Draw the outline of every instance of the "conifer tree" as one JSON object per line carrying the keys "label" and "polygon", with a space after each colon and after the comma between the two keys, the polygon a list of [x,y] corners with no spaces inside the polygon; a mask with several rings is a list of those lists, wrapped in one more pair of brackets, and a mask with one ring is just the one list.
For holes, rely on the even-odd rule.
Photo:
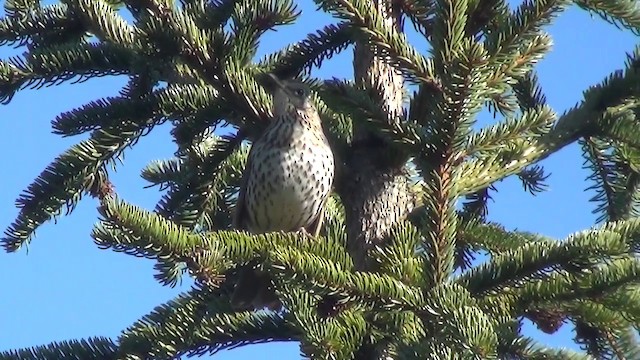
{"label": "conifer tree", "polygon": [[[551,48],[551,38],[541,27],[575,4],[637,34],[640,28],[640,10],[634,0],[526,0],[512,11],[505,0],[314,0],[320,9],[338,18],[338,22],[310,32],[306,39],[259,60],[254,55],[264,32],[296,21],[299,13],[293,0],[65,0],[45,7],[37,0],[5,0],[6,16],[0,20],[0,44],[24,46],[25,55],[0,61],[0,100],[6,104],[21,89],[109,75],[127,75],[130,80],[118,95],[63,113],[53,123],[54,132],[63,136],[91,134],[56,158],[18,198],[19,215],[5,232],[1,244],[12,253],[31,241],[35,230],[88,195],[99,199],[101,219],[90,236],[100,248],[153,259],[160,284],[175,285],[182,276],[192,276],[197,283],[191,290],[158,307],[125,330],[118,339],[86,338],[0,353],[0,359],[161,359],[200,354],[256,342],[296,340],[305,358],[322,359],[640,359],[636,338],[640,320],[638,188],[640,184],[640,125],[636,118],[640,103],[640,50],[628,55],[626,66],[585,91],[583,101],[559,116],[548,106],[533,67]],[[250,142],[258,136],[271,115],[271,98],[259,81],[268,72],[281,78],[300,77],[310,85],[336,159],[338,175],[319,239],[296,233],[249,234],[231,229],[231,217]],[[511,230],[486,220],[486,203],[497,181],[516,175],[532,193],[542,190],[546,176],[537,162],[579,141],[592,173],[600,224],[562,239]],[[118,196],[108,179],[115,158],[160,124],[171,121],[176,158],[150,163],[141,177],[167,191],[155,209],[143,209]],[[257,261],[271,277],[284,307],[281,311],[234,311],[229,302],[238,266]],[[546,347],[521,333],[522,318],[529,318],[542,330],[553,334],[564,320],[573,323],[584,353]],[[313,78],[311,67],[352,46],[354,50],[354,81]],[[412,25],[430,42],[430,52],[419,51],[408,42],[402,27]],[[486,106],[496,113],[496,123],[478,131],[471,129],[477,113]],[[469,258],[480,251],[491,255],[487,263],[472,267]],[[223,124],[232,126],[232,135],[221,136],[213,130]],[[125,21],[119,10],[129,10],[134,21]]]}

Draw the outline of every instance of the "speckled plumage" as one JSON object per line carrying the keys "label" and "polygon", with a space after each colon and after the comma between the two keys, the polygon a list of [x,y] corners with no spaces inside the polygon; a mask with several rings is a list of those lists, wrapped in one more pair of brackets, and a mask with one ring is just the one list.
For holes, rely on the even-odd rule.
{"label": "speckled plumage", "polygon": [[[321,227],[323,208],[331,190],[334,174],[334,157],[324,134],[317,111],[309,99],[309,89],[304,83],[295,80],[281,81],[274,78],[277,88],[274,94],[274,117],[262,135],[254,142],[250,151],[237,202],[235,221],[235,227],[254,233],[281,231],[287,232],[305,230],[315,236]],[[271,283],[266,274],[253,271],[249,273],[245,270],[238,282],[233,298],[234,306],[241,307],[251,306],[257,309],[278,301],[273,291],[269,295],[268,286]]]}
{"label": "speckled plumage", "polygon": [[263,135],[253,146],[249,155],[246,184],[243,199],[243,211],[240,226],[251,232],[258,233],[274,231],[297,231],[303,228],[313,232],[309,227],[319,216],[332,184],[334,168],[333,157],[315,112],[294,111],[278,116],[268,128]]}

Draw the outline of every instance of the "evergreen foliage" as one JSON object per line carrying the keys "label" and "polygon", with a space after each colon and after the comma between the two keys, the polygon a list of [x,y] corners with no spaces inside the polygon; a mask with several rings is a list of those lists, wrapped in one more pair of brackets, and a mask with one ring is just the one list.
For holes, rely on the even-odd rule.
{"label": "evergreen foliage", "polygon": [[[419,52],[396,27],[389,25],[388,16],[364,0],[315,0],[320,10],[333,14],[340,22],[309,33],[305,40],[256,61],[257,45],[265,31],[294,22],[300,13],[292,0],[65,0],[45,7],[37,0],[5,0],[6,16],[0,20],[0,45],[25,47],[24,55],[0,61],[0,101],[8,105],[16,91],[103,76],[126,75],[131,79],[117,96],[98,100],[59,115],[52,123],[54,133],[64,136],[91,134],[56,158],[18,198],[19,215],[5,232],[1,245],[11,253],[29,244],[38,226],[74,208],[84,195],[99,198],[101,218],[91,235],[98,247],[156,260],[157,281],[173,287],[186,272],[197,280],[193,289],[158,307],[122,332],[118,339],[90,338],[1,353],[0,359],[160,359],[216,352],[221,349],[268,341],[300,341],[303,356],[316,359],[639,359],[640,299],[640,219],[638,215],[640,176],[640,49],[628,55],[626,66],[584,92],[584,100],[563,114],[556,115],[538,84],[534,66],[550,49],[553,40],[542,28],[573,3],[616,25],[640,33],[640,8],[634,0],[527,0],[511,11],[505,0],[388,1],[391,14],[410,22],[430,42],[431,52]],[[271,115],[271,97],[260,84],[266,72],[282,77],[302,76],[310,85],[330,142],[340,164],[351,154],[357,128],[366,129],[399,154],[413,185],[417,206],[366,254],[373,265],[362,271],[350,253],[345,208],[338,190],[330,199],[320,239],[281,233],[253,235],[230,229],[231,215],[250,140],[257,138]],[[516,174],[527,192],[543,192],[547,175],[537,162],[575,142],[582,144],[600,224],[561,240],[507,229],[486,220],[486,204],[496,182]],[[118,196],[108,178],[117,157],[158,125],[171,121],[176,158],[153,162],[142,171],[142,178],[166,191],[154,211],[138,208]],[[414,89],[400,113],[381,105],[379,96],[385,92],[357,81],[312,79],[310,69],[353,44],[366,48],[379,62],[393,66]],[[285,309],[280,312],[233,310],[229,302],[236,267],[258,260],[271,275]],[[572,322],[585,353],[549,348],[522,334],[522,319],[529,318],[542,330],[553,334],[564,320]],[[476,114],[486,106],[505,119],[478,131],[473,130]],[[470,259],[480,251],[491,255],[486,263],[472,267]],[[213,131],[226,124],[233,133],[222,137]],[[123,20],[121,9],[132,13],[133,22]]]}

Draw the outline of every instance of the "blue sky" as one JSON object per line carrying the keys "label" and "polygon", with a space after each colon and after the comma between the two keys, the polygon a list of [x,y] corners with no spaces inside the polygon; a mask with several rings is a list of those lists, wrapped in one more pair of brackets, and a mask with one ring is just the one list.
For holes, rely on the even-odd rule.
{"label": "blue sky", "polygon": [[[120,331],[155,307],[189,288],[189,282],[177,288],[163,287],[153,279],[153,261],[97,249],[89,235],[97,216],[94,199],[88,198],[82,200],[73,213],[41,227],[29,248],[10,254],[0,253],[0,331],[0,351],[44,344],[55,341],[93,336],[117,337]],[[58,154],[85,137],[61,138],[51,133],[50,121],[59,114],[99,98],[116,95],[126,78],[101,78],[82,83],[19,92],[9,105],[0,105],[0,133],[4,135],[0,145],[0,167],[5,169],[0,179],[0,227],[5,230],[17,215],[14,200]],[[554,39],[553,51],[538,65],[540,81],[552,107],[560,114],[581,100],[583,90],[599,82],[613,70],[622,68],[626,52],[632,51],[637,39],[628,31],[621,30],[577,8],[572,8],[559,17],[552,26],[547,27]],[[594,207],[588,200],[594,193],[585,192],[587,171],[582,168],[583,161],[578,145],[571,145],[542,163],[550,174],[548,191],[535,197],[523,192],[518,179],[508,179],[497,186],[499,190],[490,206],[490,219],[502,223],[509,229],[533,231],[558,238],[592,226],[596,217],[591,212]],[[169,126],[164,124],[142,139],[136,147],[126,152],[122,164],[112,179],[120,195],[129,202],[152,210],[160,195],[156,188],[144,189],[145,183],[139,176],[140,170],[151,160],[171,157],[175,149],[169,138]],[[305,34],[330,22],[329,16],[316,12],[313,2],[301,1],[302,17],[298,23],[267,34],[261,46],[261,55],[303,38]],[[273,352],[270,358],[300,359],[298,348],[293,342],[249,346],[216,354],[213,359],[262,358],[268,352]],[[313,75],[321,78],[338,77],[351,78],[351,50],[324,63]],[[527,326],[527,331],[551,346],[573,347],[571,325],[565,325],[556,335],[546,336]],[[0,51],[0,58],[18,55],[22,51],[4,47]],[[412,35],[419,49],[426,49],[425,42]]]}

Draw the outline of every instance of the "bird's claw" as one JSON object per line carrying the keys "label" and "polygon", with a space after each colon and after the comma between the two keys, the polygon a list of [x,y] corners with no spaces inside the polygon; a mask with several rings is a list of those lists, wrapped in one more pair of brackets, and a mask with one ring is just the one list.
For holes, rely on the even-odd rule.
{"label": "bird's claw", "polygon": [[306,227],[305,229],[304,227],[300,229],[296,232],[299,234],[301,234],[307,237],[311,237],[311,235],[306,229]]}

